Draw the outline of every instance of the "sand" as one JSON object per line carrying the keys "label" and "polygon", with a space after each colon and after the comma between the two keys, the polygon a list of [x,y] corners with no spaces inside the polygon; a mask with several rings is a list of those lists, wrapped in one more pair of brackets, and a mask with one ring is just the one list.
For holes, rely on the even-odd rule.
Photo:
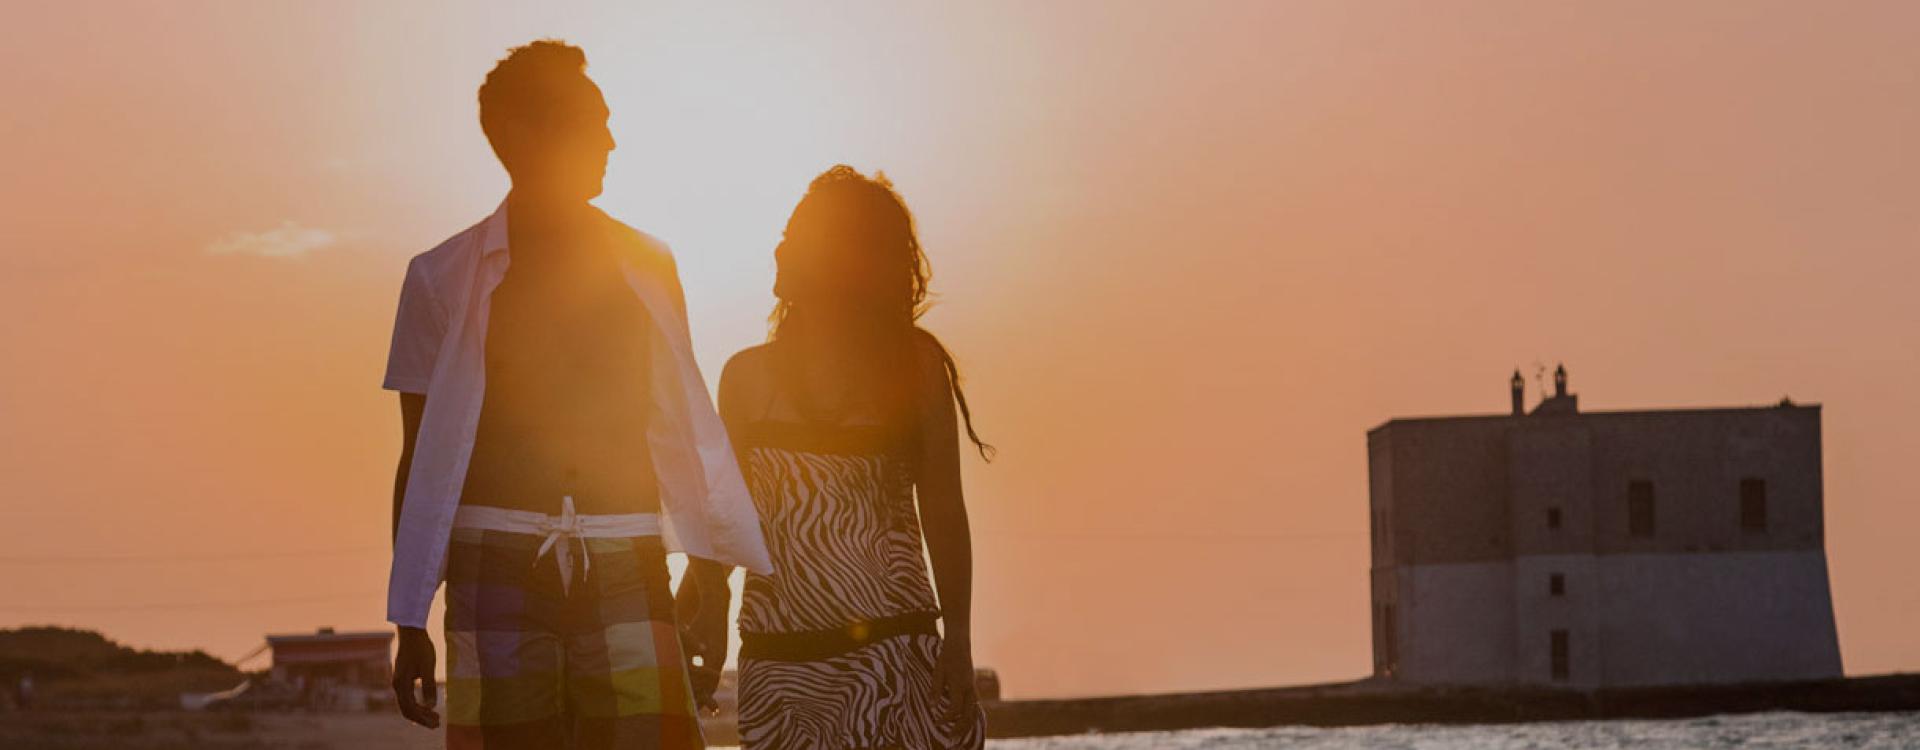
{"label": "sand", "polygon": [[267,714],[160,712],[54,712],[0,715],[0,747],[16,750],[435,750],[445,746],[441,733],[410,725],[396,714]]}

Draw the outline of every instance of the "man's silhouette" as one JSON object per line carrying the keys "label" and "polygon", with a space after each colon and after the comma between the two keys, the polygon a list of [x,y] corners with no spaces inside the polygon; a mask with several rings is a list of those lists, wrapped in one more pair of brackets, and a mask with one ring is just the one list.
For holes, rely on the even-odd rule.
{"label": "man's silhouette", "polygon": [[689,555],[756,568],[770,568],[755,513],[693,357],[677,273],[666,246],[611,219],[587,203],[599,194],[612,140],[603,96],[586,74],[583,51],[556,41],[540,41],[515,49],[490,72],[479,92],[481,125],[512,182],[511,194],[491,216],[410,262],[403,286],[384,387],[400,392],[405,441],[395,488],[395,547],[389,587],[389,619],[400,628],[394,685],[401,712],[422,726],[437,727],[434,645],[424,626],[439,581],[447,580],[447,742],[452,748],[699,748],[701,740],[664,565],[668,528]]}

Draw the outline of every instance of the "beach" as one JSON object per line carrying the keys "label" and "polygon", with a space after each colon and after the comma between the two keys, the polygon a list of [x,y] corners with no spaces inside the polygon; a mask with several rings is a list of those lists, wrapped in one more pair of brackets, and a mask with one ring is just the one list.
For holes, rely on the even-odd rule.
{"label": "beach", "polygon": [[[1090,734],[990,741],[988,746],[997,750],[1218,750],[1404,748],[1459,750],[1490,748],[1587,749],[1771,748],[1806,747],[1893,750],[1920,747],[1920,712],[1814,714],[1776,712],[1670,720],[1637,720],[1464,725],[1397,724],[1338,728],[1197,729],[1169,732]],[[16,750],[422,750],[442,748],[441,733],[409,726],[397,716],[382,714],[216,714],[177,712],[103,713],[16,714],[0,717],[0,747]]]}

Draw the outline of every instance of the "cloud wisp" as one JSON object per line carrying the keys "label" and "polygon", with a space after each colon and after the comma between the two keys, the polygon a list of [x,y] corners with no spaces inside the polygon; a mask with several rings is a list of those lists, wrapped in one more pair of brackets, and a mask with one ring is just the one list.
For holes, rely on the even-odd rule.
{"label": "cloud wisp", "polygon": [[300,226],[291,221],[286,221],[274,228],[257,232],[235,231],[207,245],[205,251],[214,255],[231,255],[240,254],[274,258],[298,258],[338,243],[338,238],[333,232],[323,229]]}

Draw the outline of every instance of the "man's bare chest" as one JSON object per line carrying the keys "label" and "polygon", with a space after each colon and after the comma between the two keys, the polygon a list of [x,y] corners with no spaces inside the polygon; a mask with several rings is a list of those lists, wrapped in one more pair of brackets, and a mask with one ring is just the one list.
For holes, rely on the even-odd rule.
{"label": "man's bare chest", "polygon": [[509,271],[491,295],[487,335],[487,360],[490,370],[500,366],[583,367],[631,366],[645,351],[643,346],[650,322],[643,303],[615,268],[585,270],[531,268],[521,271]]}

